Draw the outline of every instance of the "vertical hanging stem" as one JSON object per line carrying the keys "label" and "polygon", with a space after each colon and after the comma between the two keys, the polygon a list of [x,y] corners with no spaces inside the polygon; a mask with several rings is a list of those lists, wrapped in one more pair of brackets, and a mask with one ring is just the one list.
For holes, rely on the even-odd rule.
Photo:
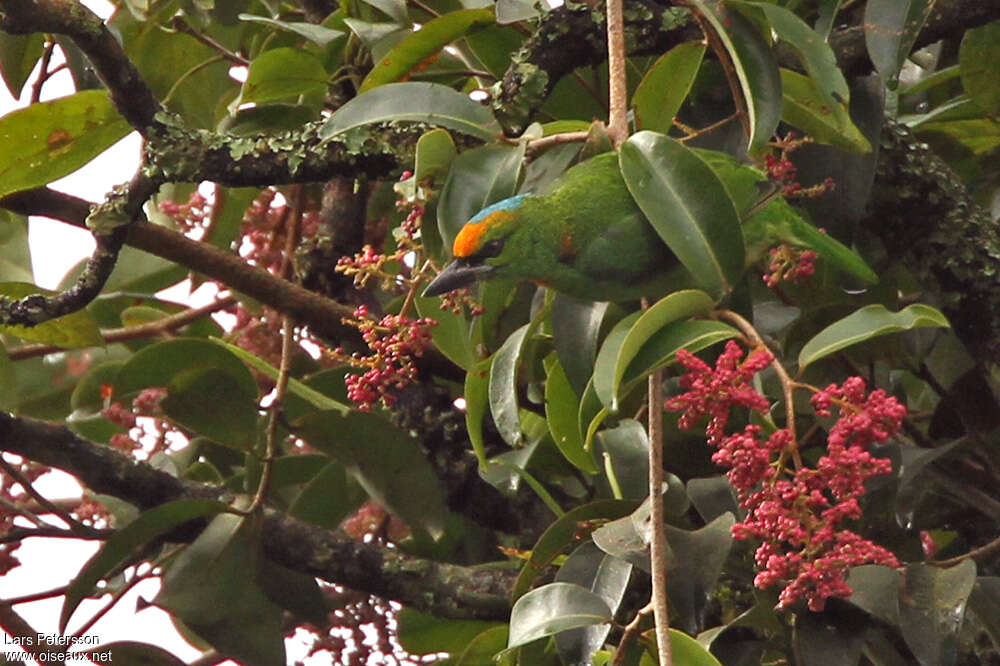
{"label": "vertical hanging stem", "polygon": [[657,370],[649,377],[648,390],[649,478],[651,532],[650,550],[652,583],[652,599],[659,660],[660,666],[672,666],[666,582],[666,541],[663,496],[663,427],[662,423],[663,407],[662,384],[662,370]]}
{"label": "vertical hanging stem", "polygon": [[609,113],[608,134],[612,144],[617,148],[627,137],[628,132],[627,119],[627,85],[622,0],[607,0],[607,28],[609,83]]}

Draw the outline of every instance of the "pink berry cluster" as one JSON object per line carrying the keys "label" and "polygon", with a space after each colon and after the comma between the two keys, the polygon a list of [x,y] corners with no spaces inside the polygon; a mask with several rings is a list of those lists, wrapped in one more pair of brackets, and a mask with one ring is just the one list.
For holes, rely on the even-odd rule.
{"label": "pink berry cluster", "polygon": [[814,250],[796,248],[783,244],[770,250],[770,258],[768,269],[763,278],[768,287],[774,288],[782,281],[795,283],[803,281],[815,274],[815,262],[819,255]]}
{"label": "pink berry cluster", "polygon": [[455,314],[459,314],[467,310],[470,315],[475,317],[484,314],[486,310],[484,306],[473,296],[470,287],[461,288],[445,293],[440,296],[441,302],[439,309],[443,311],[450,311]]}
{"label": "pink berry cluster", "polygon": [[361,374],[349,374],[345,379],[349,399],[363,411],[369,411],[377,402],[389,408],[396,401],[395,392],[416,380],[418,372],[414,359],[421,356],[431,343],[430,328],[437,325],[436,321],[426,317],[413,320],[401,315],[387,314],[377,321],[372,317],[367,307],[363,305],[356,308],[351,319],[343,321],[358,328],[371,353],[366,355],[356,352],[348,356],[342,347],[329,352],[335,358],[363,370]]}
{"label": "pink berry cluster", "polygon": [[[278,198],[279,192],[273,188],[263,189],[246,210],[242,221],[240,254],[250,263],[264,268],[275,274],[280,272],[291,210],[288,204]],[[319,226],[319,214],[315,207],[307,207],[302,213],[297,235],[302,238],[311,238],[317,233]]]}
{"label": "pink berry cluster", "polygon": [[180,203],[173,201],[164,201],[159,204],[159,210],[177,223],[183,233],[187,233],[193,230],[204,228],[209,222],[211,211],[211,207],[205,197],[196,188],[191,194],[186,202]]}
{"label": "pink berry cluster", "polygon": [[689,353],[678,352],[678,361],[689,371],[680,380],[687,392],[667,400],[666,409],[681,412],[679,427],[690,428],[706,414],[711,417],[706,429],[708,442],[717,447],[712,461],[728,469],[727,476],[747,517],[733,526],[733,538],[761,540],[754,556],[759,571],[753,583],[760,589],[784,585],[779,595],[779,609],[804,601],[812,611],[821,611],[830,597],[848,598],[852,592],[844,580],[849,567],[875,563],[898,568],[899,562],[890,551],[841,526],[844,521],[863,517],[859,500],[869,479],[891,472],[890,460],[875,457],[867,450],[874,444],[883,443],[899,431],[907,408],[880,389],[867,394],[864,381],[856,376],[816,392],[811,401],[818,416],[829,417],[835,404],[839,416],[827,434],[826,450],[813,467],[801,466],[794,470],[785,469],[784,460],[798,446],[790,429],[778,429],[765,439],[759,426],[749,424],[741,432],[725,435],[724,429],[731,407],[737,405],[764,412],[770,404],[748,384],[753,375],[774,359],[769,351],[757,349],[741,364],[742,350],[731,340],[713,369]]}
{"label": "pink berry cluster", "polygon": [[793,132],[789,132],[785,137],[770,144],[780,150],[780,155],[766,154],[764,158],[764,169],[770,178],[782,184],[784,189],[784,197],[816,197],[826,193],[833,189],[836,183],[830,178],[826,178],[823,183],[805,189],[796,179],[797,175],[797,168],[788,156],[803,145],[812,141],[809,137],[799,137]]}
{"label": "pink berry cluster", "polygon": [[102,416],[112,423],[124,428],[126,432],[113,434],[109,442],[109,446],[130,454],[141,453],[146,458],[156,453],[166,451],[170,445],[168,434],[177,432],[175,427],[164,417],[160,404],[167,394],[165,388],[147,388],[139,392],[128,407],[117,401],[111,403],[110,386],[104,385],[101,389],[107,400],[105,408],[101,410]]}

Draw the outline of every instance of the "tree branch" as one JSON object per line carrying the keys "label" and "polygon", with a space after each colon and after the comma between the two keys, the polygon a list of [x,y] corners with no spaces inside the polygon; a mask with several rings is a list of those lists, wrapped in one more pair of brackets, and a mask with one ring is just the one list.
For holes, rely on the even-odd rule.
{"label": "tree branch", "polygon": [[[262,537],[265,554],[276,562],[297,571],[360,591],[393,599],[418,610],[449,618],[504,620],[509,614],[509,596],[517,572],[505,568],[465,567],[441,563],[410,556],[398,550],[353,540],[340,533],[332,532],[289,517],[269,508],[264,514]],[[166,502],[182,498],[233,499],[226,489],[183,480],[134,460],[115,450],[83,439],[64,427],[42,421],[0,413],[0,449],[70,473],[94,492],[112,495],[145,510]],[[180,535],[189,541],[197,535],[193,530]]]}

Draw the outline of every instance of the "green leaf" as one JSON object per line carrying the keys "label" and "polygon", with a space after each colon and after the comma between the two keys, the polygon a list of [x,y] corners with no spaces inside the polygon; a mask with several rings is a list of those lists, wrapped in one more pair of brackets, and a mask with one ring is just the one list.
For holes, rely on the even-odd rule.
{"label": "green leaf", "polygon": [[551,319],[555,347],[560,362],[573,389],[578,395],[583,393],[593,372],[601,324],[609,306],[609,302],[585,302],[557,293],[553,299]]}
{"label": "green leaf", "polygon": [[730,4],[757,8],[763,12],[772,28],[780,38],[793,48],[817,88],[830,105],[838,104],[846,108],[850,95],[848,86],[843,74],[839,68],[833,51],[823,35],[814,30],[793,12],[783,7],[765,2],[734,2],[730,0]]}
{"label": "green leaf", "polygon": [[671,647],[671,654],[675,664],[687,666],[722,666],[720,661],[694,638],[679,630],[671,628],[669,631]]}
{"label": "green leaf", "polygon": [[[91,347],[105,344],[94,316],[87,310],[79,310],[72,313],[31,327],[18,325],[0,325],[0,331],[26,340],[54,345],[67,349]],[[0,296],[16,300],[34,294],[55,295],[54,291],[46,290],[29,283],[13,282],[0,283]]]}
{"label": "green leaf", "polygon": [[933,5],[933,0],[869,0],[866,5],[863,23],[865,34],[865,41],[869,56],[880,76],[888,88],[894,90],[898,84],[900,70],[912,47]]}
{"label": "green leaf", "polygon": [[782,68],[780,72],[783,86],[782,91],[783,100],[782,120],[797,128],[818,142],[838,147],[856,153],[871,153],[871,145],[852,120],[844,104],[829,101],[820,91],[813,80],[798,73]]}
{"label": "green leaf", "polygon": [[611,622],[613,618],[606,602],[598,595],[583,586],[568,583],[552,583],[526,593],[514,605],[511,612],[508,648],[516,647],[566,630]]}
{"label": "green leaf", "polygon": [[341,523],[346,518],[362,504],[367,496],[349,474],[346,468],[337,461],[330,461],[323,469],[310,480],[292,502],[288,510],[290,516],[330,529],[336,529]]}
{"label": "green leaf", "polygon": [[237,357],[218,344],[203,339],[191,338],[180,338],[158,343],[144,348],[132,356],[121,369],[115,380],[114,395],[116,399],[122,399],[148,387],[167,387],[175,376],[186,371],[213,368],[226,372],[235,380],[235,385],[241,394],[256,398],[258,390],[257,384],[250,372]]}
{"label": "green leaf", "polygon": [[461,654],[482,632],[502,626],[499,623],[475,620],[460,620],[440,618],[405,607],[395,616],[398,623],[397,636],[400,644],[410,655],[420,655],[445,652],[453,654]]}
{"label": "green leaf", "polygon": [[422,317],[427,317],[435,320],[438,324],[430,328],[431,337],[435,347],[450,360],[465,370],[469,370],[478,360],[476,351],[470,337],[468,322],[463,314],[440,309],[441,301],[436,297],[416,297],[414,301],[418,312]]}
{"label": "green leaf", "polygon": [[492,356],[470,368],[466,375],[463,396],[465,400],[465,420],[470,442],[477,458],[480,471],[486,470],[488,466],[483,436],[483,420],[489,408],[489,379],[491,372],[491,367],[494,357]]}
{"label": "green leaf", "polygon": [[28,35],[15,35],[0,31],[0,73],[12,97],[16,99],[20,97],[22,88],[33,70],[44,50],[45,38],[42,33],[35,33]]}
{"label": "green leaf", "polygon": [[92,593],[96,584],[128,561],[135,551],[156,537],[176,526],[194,519],[215,515],[229,509],[228,505],[214,500],[204,500],[184,499],[163,504],[143,513],[139,517],[110,536],[97,553],[88,561],[70,584],[66,593],[60,617],[60,632],[64,631],[71,616],[82,600]]}
{"label": "green leaf", "polygon": [[485,141],[496,139],[501,133],[500,126],[489,109],[474,101],[464,94],[444,85],[424,82],[404,82],[383,85],[355,97],[332,114],[321,130],[321,136],[326,139],[332,138],[349,130],[373,123],[400,121],[416,121],[448,128]]}
{"label": "green leaf", "polygon": [[531,588],[532,584],[557,557],[579,538],[583,523],[599,519],[616,519],[630,514],[637,507],[637,502],[621,500],[598,500],[576,508],[566,513],[551,524],[537,541],[528,560],[523,567],[512,590],[512,600],[517,601]]}
{"label": "green leaf", "polygon": [[599,469],[590,452],[584,449],[582,435],[577,418],[579,405],[579,398],[573,390],[558,358],[551,357],[545,361],[546,372],[545,393],[545,410],[548,427],[556,446],[566,459],[579,469],[588,474],[597,474]]}
{"label": "green leaf", "polygon": [[853,592],[847,601],[851,604],[863,610],[872,616],[887,623],[893,627],[899,624],[899,606],[900,572],[892,568],[878,565],[863,565],[851,568],[846,582]]}
{"label": "green leaf", "polygon": [[732,528],[736,521],[732,513],[726,513],[702,528],[691,531],[681,529],[669,525],[665,526],[667,543],[670,544],[671,554],[668,564],[667,586],[672,608],[676,611],[677,617],[671,624],[690,632],[697,632],[709,610],[708,606],[733,544]]}
{"label": "green leaf", "polygon": [[237,16],[242,21],[259,23],[271,26],[303,37],[324,48],[336,39],[344,35],[344,32],[319,25],[306,22],[294,22],[282,21],[265,17],[242,13]]}
{"label": "green leaf", "polygon": [[117,641],[115,642],[102,644],[94,648],[74,654],[87,654],[96,663],[102,664],[121,663],[126,663],[132,666],[185,666],[185,662],[164,649],[153,645],[131,641]]}
{"label": "green leaf", "polygon": [[452,42],[481,27],[494,24],[493,8],[485,9],[460,9],[437,17],[422,25],[420,29],[409,34],[376,64],[362,82],[359,92],[364,93],[378,86],[397,81],[409,75],[412,71]]}
{"label": "green leaf", "polygon": [[900,592],[900,627],[904,640],[920,664],[934,664],[955,663],[949,657],[954,655],[957,648],[958,634],[962,626],[966,605],[976,580],[976,564],[971,560],[965,560],[956,566],[946,569],[924,564],[912,564],[906,567],[903,576],[903,588]]}
{"label": "green leaf", "polygon": [[236,378],[224,370],[208,367],[183,370],[174,375],[166,386],[168,395],[159,403],[168,417],[194,432],[235,449],[246,451],[252,450],[256,442],[257,403],[255,394],[248,394],[242,391]]}
{"label": "green leaf", "polygon": [[604,460],[605,472],[609,466],[615,478],[622,498],[641,501],[649,495],[648,470],[649,443],[645,430],[642,424],[632,419],[622,419],[615,427],[602,429],[596,435],[599,451],[605,456]]}
{"label": "green leaf", "polygon": [[[299,380],[289,376],[288,381],[288,392],[300,398],[319,410],[334,410],[345,414],[351,410],[350,406],[334,399],[310,387]],[[266,361],[241,348],[212,337],[211,342],[229,351],[255,370],[273,379],[277,379],[279,373],[278,369]]]}
{"label": "green leaf", "polygon": [[654,371],[676,361],[676,352],[682,348],[694,353],[724,340],[735,337],[739,334],[734,328],[721,322],[706,320],[683,320],[670,323],[655,333],[642,345],[626,369],[621,382],[620,395],[626,395],[633,390],[637,382],[643,380]]}
{"label": "green leaf", "polygon": [[506,647],[509,630],[507,623],[480,633],[457,658],[453,665],[449,664],[448,666],[495,666],[494,656]]}
{"label": "green leaf", "polygon": [[623,176],[630,192],[659,235],[699,284],[715,298],[720,298],[729,293],[742,274],[744,266],[743,238],[738,214],[726,188],[709,165],[694,152],[680,143],[663,135],[643,130],[631,136],[621,147],[620,162]]}
{"label": "green leaf", "polygon": [[408,435],[374,413],[352,412],[345,415],[333,412],[322,412],[308,416],[299,423],[296,433],[315,447],[341,463],[354,477],[370,496],[417,531],[422,530],[436,540],[443,534],[448,513],[439,481],[425,456]]}
{"label": "green leaf", "polygon": [[0,281],[7,282],[26,282],[33,283],[34,279],[28,237],[28,218],[5,210],[0,212]]}
{"label": "green leaf", "polygon": [[920,327],[949,327],[948,320],[937,310],[924,304],[913,304],[896,313],[889,312],[883,305],[877,304],[864,307],[825,328],[808,342],[801,350],[798,359],[800,372],[809,364],[847,347],[879,336]]}
{"label": "green leaf", "polygon": [[495,145],[490,145],[462,152],[454,161],[448,177],[442,190],[437,209],[439,231],[445,245],[450,251],[455,237],[468,220],[486,206],[514,195],[521,171],[526,145],[522,142],[517,148]]}
{"label": "green leaf", "polygon": [[741,87],[749,118],[750,132],[748,151],[753,152],[764,145],[772,136],[779,122],[781,113],[781,82],[776,61],[767,42],[763,39],[753,24],[736,11],[730,11],[720,2],[709,0],[691,0],[707,20],[725,47],[730,58]]}
{"label": "green leaf", "polygon": [[645,344],[665,327],[673,322],[707,312],[714,304],[712,298],[703,292],[695,290],[683,290],[666,296],[644,312],[630,324],[619,345],[610,345],[606,343],[602,347],[595,365],[594,387],[603,404],[613,412],[617,412],[623,379],[629,366]]}
{"label": "green leaf", "polygon": [[165,609],[221,652],[238,660],[263,666],[283,666],[285,662],[282,622],[283,610],[268,598],[257,581],[263,573],[260,561],[260,545],[251,520],[232,514],[223,514],[215,517],[205,530],[169,564],[162,578],[161,587],[153,603]]}
{"label": "green leaf", "polygon": [[441,128],[425,132],[418,140],[415,155],[414,178],[416,183],[435,182],[441,182],[447,174],[451,165],[457,154],[455,144],[449,133]]}
{"label": "green leaf", "polygon": [[986,25],[968,30],[963,37],[959,53],[959,60],[962,84],[966,92],[971,96],[986,115],[995,117],[1000,111],[1000,82],[996,74],[996,64],[1000,58],[1000,21],[995,21]]}
{"label": "green leaf", "polygon": [[523,437],[520,422],[517,392],[517,375],[525,340],[533,327],[530,323],[524,325],[508,337],[494,356],[489,379],[489,404],[494,421],[501,436],[511,447],[517,447],[521,442]]}
{"label": "green leaf", "polygon": [[318,58],[306,52],[292,48],[277,48],[265,52],[252,61],[238,101],[235,105],[251,102],[261,104],[296,97],[300,95],[323,95],[328,87],[328,74]]}
{"label": "green leaf", "polygon": [[634,108],[635,124],[637,130],[650,130],[667,134],[673,125],[673,120],[691,89],[701,65],[706,48],[705,44],[698,42],[687,42],[678,45],[662,56],[652,65],[640,82],[633,95],[632,102]]}
{"label": "green leaf", "polygon": [[0,143],[4,148],[0,155],[0,196],[48,184],[77,170],[129,133],[131,128],[118,113],[103,90],[90,90],[16,110],[0,118]]}

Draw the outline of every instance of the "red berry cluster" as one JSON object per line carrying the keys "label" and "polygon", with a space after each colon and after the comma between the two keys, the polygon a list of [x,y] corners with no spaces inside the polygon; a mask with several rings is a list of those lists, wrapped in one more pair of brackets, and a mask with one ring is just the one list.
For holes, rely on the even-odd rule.
{"label": "red berry cluster", "polygon": [[475,299],[470,288],[466,287],[446,292],[440,296],[441,302],[439,309],[443,311],[450,311],[455,314],[461,314],[466,308],[471,316],[479,316],[485,313],[485,307]]}
{"label": "red berry cluster", "polygon": [[210,218],[211,208],[207,200],[196,188],[185,203],[179,203],[172,201],[164,201],[159,204],[159,210],[177,223],[184,234],[196,229],[202,229],[207,225]]}
{"label": "red berry cluster", "polygon": [[811,467],[786,470],[782,461],[798,445],[790,429],[779,429],[764,440],[759,426],[747,425],[742,432],[727,435],[723,432],[731,406],[738,405],[765,412],[769,402],[749,385],[751,377],[774,359],[767,350],[757,350],[741,365],[742,350],[731,340],[713,369],[686,351],[678,352],[678,360],[688,371],[680,382],[689,391],[666,401],[667,410],[682,411],[678,426],[689,429],[706,414],[711,417],[706,430],[709,443],[718,447],[711,459],[729,470],[726,475],[737,493],[741,508],[746,511],[746,518],[732,527],[735,539],[757,539],[762,542],[754,554],[759,571],[753,583],[759,588],[785,585],[779,596],[780,609],[804,600],[811,610],[821,611],[829,597],[850,597],[851,591],[843,579],[849,567],[872,563],[896,567],[900,564],[890,551],[841,526],[843,521],[862,517],[859,501],[868,479],[891,472],[890,460],[873,457],[868,447],[884,442],[898,432],[907,409],[880,389],[867,394],[864,380],[852,376],[840,386],[833,384],[813,395],[812,402],[818,416],[830,416],[833,404],[839,408],[838,418],[828,433],[825,454]]}
{"label": "red berry cluster", "polygon": [[341,347],[331,352],[332,356],[364,371],[360,374],[350,374],[345,379],[349,399],[364,411],[370,410],[377,402],[389,408],[396,401],[395,392],[417,379],[417,369],[413,359],[422,355],[431,343],[430,327],[437,325],[436,321],[426,317],[412,320],[402,315],[386,315],[377,321],[372,318],[367,307],[362,305],[355,309],[353,318],[343,322],[358,328],[372,353],[365,355],[357,352],[348,356]]}
{"label": "red berry cluster", "polygon": [[[112,423],[126,430],[124,433],[114,433],[109,442],[109,446],[131,454],[139,454],[143,459],[166,450],[171,446],[168,435],[175,436],[180,433],[164,416],[159,403],[167,396],[166,388],[145,388],[133,399],[130,407],[126,407],[120,402],[108,402],[106,407],[101,411],[102,416]],[[102,386],[102,394],[106,393]]]}
{"label": "red berry cluster", "polygon": [[755,374],[772,363],[775,357],[767,350],[763,348],[755,349],[745,361],[739,362],[744,353],[738,344],[731,340],[726,343],[724,351],[718,358],[714,369],[683,348],[677,352],[677,361],[689,371],[680,380],[681,385],[687,392],[666,400],[666,410],[682,412],[678,423],[680,428],[689,429],[704,416],[711,416],[706,429],[708,442],[713,445],[719,444],[732,406],[741,406],[760,411],[768,411],[769,401],[749,386],[749,382]]}
{"label": "red berry cluster", "polygon": [[[264,268],[275,274],[280,272],[290,211],[290,207],[278,198],[279,192],[273,188],[268,188],[261,191],[247,209],[242,220],[240,254],[251,263]],[[319,213],[313,208],[308,208],[302,212],[298,233],[301,238],[310,238],[315,235],[319,227]]]}
{"label": "red berry cluster", "polygon": [[819,255],[813,250],[796,248],[783,244],[770,250],[770,260],[767,273],[764,274],[763,278],[768,287],[775,288],[782,280],[793,283],[803,281],[815,274],[815,262]]}
{"label": "red berry cluster", "polygon": [[772,179],[783,184],[785,197],[815,197],[826,193],[834,188],[834,181],[830,178],[826,178],[822,184],[806,188],[796,181],[797,168],[788,156],[803,145],[812,141],[809,137],[799,137],[793,132],[789,132],[785,137],[770,144],[780,150],[779,157],[769,153],[764,156],[764,168],[768,176]]}

